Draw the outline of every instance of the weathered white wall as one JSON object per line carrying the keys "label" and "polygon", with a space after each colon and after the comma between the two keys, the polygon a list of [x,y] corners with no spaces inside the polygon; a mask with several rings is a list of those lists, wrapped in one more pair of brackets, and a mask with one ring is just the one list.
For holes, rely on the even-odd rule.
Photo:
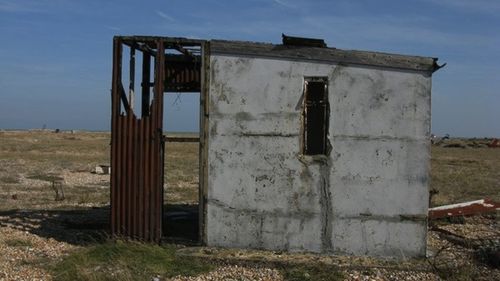
{"label": "weathered white wall", "polygon": [[[230,56],[212,55],[211,62],[209,109],[207,231],[207,245],[230,247],[244,247],[364,255],[407,256],[424,256],[426,243],[426,217],[428,200],[429,145],[431,76],[416,72],[365,67],[349,67],[323,63],[299,62],[260,58],[241,58]],[[333,148],[328,157],[313,157],[300,155],[301,105],[304,76],[327,76],[329,80],[330,121],[329,140]]]}

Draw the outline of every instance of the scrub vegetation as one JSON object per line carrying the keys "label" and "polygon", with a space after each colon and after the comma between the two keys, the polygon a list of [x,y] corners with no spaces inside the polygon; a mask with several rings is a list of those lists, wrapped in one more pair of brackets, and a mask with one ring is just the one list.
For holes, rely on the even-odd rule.
{"label": "scrub vegetation", "polygon": [[173,277],[178,275],[187,276],[196,275],[210,270],[214,267],[201,260],[180,258],[175,255],[175,247],[171,245],[162,246],[117,240],[119,241],[108,241],[103,243],[92,245],[72,253],[61,261],[52,265],[51,269],[55,280],[149,280],[153,277]]}

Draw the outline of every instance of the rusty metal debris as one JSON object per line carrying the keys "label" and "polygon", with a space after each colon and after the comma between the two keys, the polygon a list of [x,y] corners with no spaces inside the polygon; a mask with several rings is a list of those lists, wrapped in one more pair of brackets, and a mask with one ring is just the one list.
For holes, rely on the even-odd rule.
{"label": "rusty metal debris", "polygon": [[488,147],[493,148],[500,148],[500,140],[498,139],[493,139],[488,145]]}
{"label": "rusty metal debris", "polygon": [[450,217],[463,216],[481,214],[485,213],[494,212],[500,210],[500,203],[498,203],[488,199],[482,199],[480,200],[472,201],[455,204],[436,207],[429,209],[429,219],[436,219]]}
{"label": "rusty metal debris", "polygon": [[[112,105],[111,166],[113,170],[111,177],[111,231],[113,235],[124,236],[146,241],[159,242],[162,235],[164,155],[163,118],[163,92],[200,92],[201,82],[201,50],[203,41],[164,37],[118,36],[114,38],[113,56]],[[141,73],[141,92],[140,106],[134,109],[136,60],[142,60],[142,67],[138,67]],[[127,91],[122,80],[122,61],[128,62],[129,78]],[[128,54],[129,58],[123,59],[124,53]]]}

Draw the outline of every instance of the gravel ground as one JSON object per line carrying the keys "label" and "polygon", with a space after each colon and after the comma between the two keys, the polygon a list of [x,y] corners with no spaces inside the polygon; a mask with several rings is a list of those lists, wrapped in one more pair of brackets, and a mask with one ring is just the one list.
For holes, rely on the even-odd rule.
{"label": "gravel ground", "polygon": [[[108,175],[97,174],[88,172],[75,172],[67,170],[63,170],[61,173],[57,174],[59,177],[63,178],[63,184],[66,186],[98,186],[109,187],[110,181],[110,176]],[[43,180],[26,178],[28,177],[24,174],[19,174],[20,185],[30,187],[41,187],[46,186],[51,183]]]}
{"label": "gravel ground", "polygon": [[344,280],[349,281],[390,281],[395,280],[416,281],[434,281],[441,280],[436,274],[432,273],[425,272],[405,271],[394,271],[383,269],[370,269],[368,272],[366,271],[349,270],[344,272],[345,278]]}
{"label": "gravel ground", "polygon": [[[500,280],[500,270],[489,267],[474,260],[474,250],[457,245],[442,238],[437,231],[429,231],[428,244],[431,255],[428,259],[415,264],[411,261],[396,263],[364,257],[350,257],[278,253],[262,251],[240,250],[231,253],[224,249],[206,248],[199,248],[199,252],[207,258],[217,258],[219,254],[224,254],[223,259],[230,262],[214,262],[219,265],[215,270],[199,276],[191,277],[178,276],[167,280],[172,281],[192,281],[221,280],[233,281],[268,280],[284,281],[284,275],[272,265],[275,261],[307,263],[324,263],[339,266],[346,280],[352,281],[357,280],[441,280],[436,271],[432,271],[432,265],[442,274],[451,274],[461,271],[461,280]],[[78,248],[77,240],[86,236],[78,234],[86,229],[66,229],[67,222],[76,221],[86,226],[85,220],[97,221],[98,215],[102,217],[99,221],[105,220],[106,213],[101,210],[89,210],[69,213],[50,213],[50,211],[24,212],[0,216],[0,281],[15,280],[51,280],[51,276],[44,270],[44,263],[62,258],[67,252]],[[455,234],[472,239],[499,237],[497,219],[478,217],[474,218],[466,218],[463,223],[455,224],[442,223],[439,227]],[[72,236],[73,240],[68,238],[55,240],[61,233]],[[311,280],[308,276],[304,276],[304,280]],[[157,280],[166,280],[159,277]]]}
{"label": "gravel ground", "polygon": [[17,280],[51,280],[50,276],[40,265],[41,262],[57,259],[61,257],[68,251],[74,248],[72,245],[57,241],[51,238],[42,238],[29,232],[7,227],[0,227],[0,281]]}
{"label": "gravel ground", "polygon": [[[0,280],[51,280],[51,277],[44,268],[48,262],[61,258],[65,253],[78,247],[64,242],[59,242],[52,238],[46,238],[35,235],[30,232],[4,223],[0,229]],[[438,265],[456,269],[473,267],[475,280],[500,280],[500,270],[478,265],[473,262],[468,251],[440,238],[436,232],[432,231],[429,234],[429,246],[435,249],[444,249],[428,260],[434,262]],[[177,276],[166,280],[173,281],[196,281],[219,280],[245,281],[256,280],[284,280],[282,273],[271,266],[247,265],[237,265],[221,264],[213,271],[194,277]],[[364,269],[351,269],[347,268],[341,269],[346,280],[352,281],[357,280],[441,280],[437,274],[431,272],[408,270],[379,268],[375,266]],[[458,225],[448,226],[447,229],[458,228],[457,232],[477,238],[477,232],[482,232],[489,235],[493,234],[487,224],[482,223],[476,228],[472,227],[470,222]],[[30,229],[36,228],[36,220],[31,220]],[[151,280],[165,280],[160,278],[154,278]],[[304,280],[312,280],[305,276]],[[353,262],[358,258],[352,258]],[[486,232],[486,228],[491,231]]]}
{"label": "gravel ground", "polygon": [[219,267],[217,269],[206,274],[194,277],[187,277],[179,276],[166,280],[171,281],[210,281],[215,280],[234,281],[238,280],[239,281],[284,281],[283,277],[279,271],[275,269],[268,268],[262,267],[249,267],[234,265],[228,265]]}
{"label": "gravel ground", "polygon": [[110,175],[106,175],[98,174],[87,172],[73,172],[66,170],[60,175],[64,178],[64,183],[69,186],[93,186],[97,185],[98,186],[109,187],[110,181]]}
{"label": "gravel ground", "polygon": [[[248,267],[233,265],[235,266],[222,266],[213,271],[203,275],[194,277],[185,277],[179,276],[166,280],[171,281],[210,281],[214,280],[233,281],[281,281],[285,280],[279,270],[263,267]],[[441,280],[438,276],[432,273],[408,271],[393,271],[382,269],[372,269],[363,271],[351,270],[343,271],[345,281],[390,281],[394,280],[421,281],[434,281]],[[303,280],[312,280],[309,276],[305,275]]]}
{"label": "gravel ground", "polygon": [[447,224],[439,226],[441,228],[449,231],[453,233],[464,237],[470,239],[478,239],[495,238],[500,238],[500,221],[496,221],[494,218],[490,218],[478,216],[474,217],[465,217],[463,223],[451,224]]}

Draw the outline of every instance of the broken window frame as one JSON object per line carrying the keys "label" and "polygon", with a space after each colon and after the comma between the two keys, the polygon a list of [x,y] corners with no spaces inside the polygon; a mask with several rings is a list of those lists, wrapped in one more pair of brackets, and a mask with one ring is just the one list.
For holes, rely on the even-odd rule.
{"label": "broken window frame", "polygon": [[[328,77],[304,77],[302,114],[302,154],[311,156],[318,155],[328,155],[330,148],[328,139],[329,131],[329,122],[330,110],[328,96]],[[311,89],[313,85],[319,83],[323,84],[323,92],[315,95],[322,95],[319,97],[314,97]],[[318,122],[322,122],[315,126],[309,122]],[[316,116],[314,116],[314,112],[316,112]],[[314,139],[310,137],[314,135]]]}

